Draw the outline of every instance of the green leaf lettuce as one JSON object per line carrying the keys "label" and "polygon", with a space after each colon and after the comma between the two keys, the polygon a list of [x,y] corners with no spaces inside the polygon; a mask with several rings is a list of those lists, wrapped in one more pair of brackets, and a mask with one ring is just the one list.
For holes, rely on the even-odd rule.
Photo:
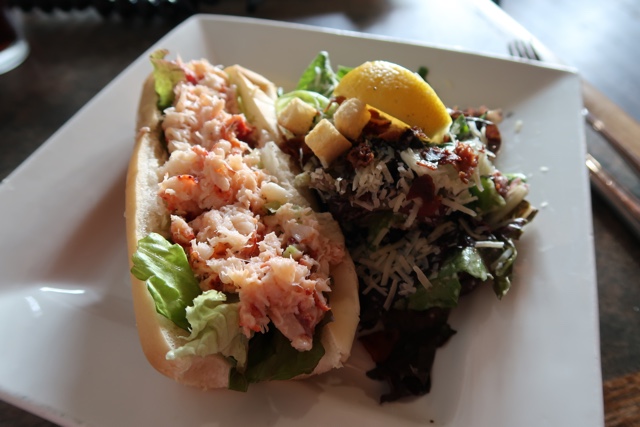
{"label": "green leaf lettuce", "polygon": [[491,276],[477,249],[473,247],[467,247],[457,252],[445,261],[436,278],[431,280],[431,285],[428,289],[423,286],[418,286],[416,292],[408,298],[408,308],[414,310],[425,310],[432,307],[437,307],[452,308],[457,306],[459,296],[462,285],[459,280],[458,273],[466,273],[483,281],[487,280]]}
{"label": "green leaf lettuce", "polygon": [[133,267],[130,272],[140,280],[146,281],[148,289],[154,300],[157,312],[166,317],[183,329],[188,330],[189,324],[186,315],[186,309],[201,292],[198,282],[192,271],[183,248],[176,244],[172,244],[159,234],[151,233],[144,238],[139,240],[137,250],[133,255]]}
{"label": "green leaf lettuce", "polygon": [[186,76],[185,71],[178,65],[174,62],[163,59],[169,51],[162,49],[154,52],[150,55],[150,59],[153,66],[153,75],[155,83],[155,90],[158,97],[158,107],[161,111],[172,105],[174,97],[173,89],[177,83],[185,80]]}
{"label": "green leaf lettuce", "polygon": [[479,208],[481,213],[487,213],[502,207],[505,206],[506,202],[504,198],[499,194],[491,177],[482,176],[481,179],[483,189],[481,192],[476,185],[469,189],[472,195],[478,197],[474,204],[475,207]]}
{"label": "green leaf lettuce", "polygon": [[287,380],[302,374],[311,374],[320,360],[324,356],[325,350],[320,341],[321,327],[316,327],[312,349],[308,351],[300,352],[291,346],[290,341],[275,328],[271,327],[265,334],[255,334],[250,341],[249,345],[250,349],[247,365],[244,373],[239,369],[231,369],[228,388],[239,391],[246,391],[250,383],[274,380]]}
{"label": "green leaf lettuce", "polygon": [[297,85],[296,89],[316,92],[326,97],[330,97],[339,80],[337,75],[334,72],[331,66],[328,53],[322,50],[304,71]]}
{"label": "green leaf lettuce", "polygon": [[205,356],[213,354],[220,354],[226,357],[231,357],[238,369],[243,369],[246,364],[248,348],[248,340],[239,326],[239,303],[227,303],[225,293],[213,290],[208,290],[194,299],[193,306],[186,309],[186,317],[191,327],[191,334],[187,339],[187,343],[182,346],[170,351],[167,355],[168,360],[188,356]]}

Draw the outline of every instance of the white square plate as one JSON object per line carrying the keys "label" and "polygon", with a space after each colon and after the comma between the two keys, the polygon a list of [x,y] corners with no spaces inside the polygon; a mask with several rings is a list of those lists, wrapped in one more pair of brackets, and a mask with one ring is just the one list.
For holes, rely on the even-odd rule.
{"label": "white square plate", "polygon": [[185,22],[150,49],[165,48],[187,60],[204,57],[223,65],[238,63],[258,71],[289,90],[318,50],[328,50],[334,65],[354,66],[371,59],[386,59],[414,69],[423,64],[430,68],[429,80],[447,105],[501,107],[509,115],[502,127],[504,146],[497,165],[505,172],[525,172],[531,185],[530,201],[542,209],[518,245],[520,253],[512,292],[499,302],[487,287],[464,299],[450,321],[458,333],[436,356],[431,394],[412,401],[378,405],[381,386],[364,376],[370,364],[358,346],[347,368],[306,381],[254,385],[246,394],[224,390],[204,392],[186,388],[158,374],[148,365],[139,347],[131,302],[123,216],[125,172],[133,144],[135,116],[141,85],[151,68],[146,54],[136,61],[81,110],[0,185],[0,241],[3,247],[0,262],[0,398],[64,425],[114,426],[325,425],[554,426],[601,426],[603,418],[598,337],[598,318],[589,192],[585,165],[579,77],[573,71],[366,36],[249,19],[198,15]]}

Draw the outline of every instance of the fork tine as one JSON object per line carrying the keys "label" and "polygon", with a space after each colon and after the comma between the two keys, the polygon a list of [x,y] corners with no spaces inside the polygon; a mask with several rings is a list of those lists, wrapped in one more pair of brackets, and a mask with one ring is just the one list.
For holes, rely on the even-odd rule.
{"label": "fork tine", "polygon": [[531,43],[525,41],[521,39],[517,39],[508,44],[508,50],[511,56],[527,59],[540,61],[541,59],[539,55]]}
{"label": "fork tine", "polygon": [[526,43],[523,41],[524,48],[526,49],[528,57],[531,59],[540,60],[540,57],[538,53],[533,46],[532,43],[528,42]]}
{"label": "fork tine", "polygon": [[[587,153],[587,166],[590,171],[590,179],[594,188],[605,198],[640,237],[640,201],[611,175],[607,173],[593,157]],[[640,176],[640,158],[608,132],[603,123],[596,118],[585,108],[583,113],[588,124],[616,150],[628,164],[634,168]],[[517,39],[508,43],[507,48],[511,56],[524,59],[543,61],[531,42]],[[546,52],[543,47],[544,56],[553,57],[552,53]],[[556,60],[551,62],[560,62]]]}
{"label": "fork tine", "polygon": [[515,41],[516,51],[519,57],[522,58],[530,59],[528,56],[527,52],[526,47],[523,40],[519,39]]}

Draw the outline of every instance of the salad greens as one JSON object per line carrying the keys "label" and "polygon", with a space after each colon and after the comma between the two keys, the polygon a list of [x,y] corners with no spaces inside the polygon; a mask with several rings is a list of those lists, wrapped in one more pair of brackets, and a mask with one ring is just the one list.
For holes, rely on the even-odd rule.
{"label": "salad greens", "polygon": [[171,106],[174,98],[174,94],[173,89],[176,84],[186,79],[186,75],[183,69],[178,65],[171,61],[165,60],[164,57],[168,54],[168,50],[157,50],[151,54],[151,62],[153,66],[153,75],[155,83],[155,90],[158,97],[158,107],[161,111]]}
{"label": "salad greens", "polygon": [[276,102],[276,113],[280,113],[294,98],[297,98],[320,111],[325,111],[330,105],[330,100],[321,94],[312,91],[304,90],[296,90],[280,96]]}
{"label": "salad greens", "polygon": [[304,71],[301,76],[298,82],[295,90],[284,94],[279,97],[276,102],[276,111],[278,115],[289,103],[292,99],[296,98],[310,105],[320,112],[318,119],[327,118],[331,118],[339,105],[329,99],[335,88],[343,76],[351,70],[351,68],[345,67],[339,67],[337,72],[334,72],[329,60],[328,53],[322,50],[314,59]]}
{"label": "salad greens", "polygon": [[299,375],[312,373],[325,352],[323,345],[320,341],[322,325],[318,325],[314,336],[312,349],[305,352],[299,352],[292,347],[288,339],[275,328],[270,328],[270,330],[262,334],[256,334],[249,342],[249,356],[246,369],[242,370],[239,366],[232,369],[229,378],[229,388],[234,390],[246,391],[250,383],[274,380],[287,380]]}
{"label": "salad greens", "polygon": [[511,275],[514,263],[518,253],[512,240],[510,239],[505,242],[505,250],[501,253],[499,258],[495,260],[492,266],[495,270],[495,275],[493,283],[493,289],[500,300],[507,293],[511,286]]}
{"label": "salad greens", "polygon": [[417,73],[424,81],[428,83],[427,77],[429,72],[428,68],[424,66],[420,66],[417,71]]}
{"label": "salad greens", "polygon": [[329,59],[328,53],[322,50],[304,71],[301,76],[297,85],[296,90],[303,90],[317,93],[326,97],[329,97],[340,80],[332,68]]}
{"label": "salad greens", "polygon": [[146,281],[147,287],[154,300],[157,312],[169,319],[182,329],[189,330],[189,325],[186,309],[201,292],[198,281],[192,271],[183,248],[177,244],[172,244],[162,236],[156,233],[151,233],[139,241],[137,250],[133,256],[133,267],[131,271],[134,276],[140,280]]}
{"label": "salad greens", "polygon": [[[428,393],[431,382],[430,372],[435,352],[454,332],[447,323],[450,310],[458,306],[459,298],[484,283],[491,286],[499,300],[509,291],[517,252],[514,241],[520,237],[524,226],[533,219],[537,211],[524,199],[528,192],[524,176],[502,174],[492,162],[502,142],[497,126],[486,118],[488,110],[481,108],[464,111],[450,110],[452,122],[442,144],[423,139],[419,130],[390,131],[389,124],[374,115],[356,137],[348,136],[351,146],[326,167],[318,158],[300,156],[299,165],[304,172],[295,179],[316,190],[326,210],[332,213],[341,226],[359,275],[362,341],[376,363],[376,368],[366,373],[372,378],[386,381],[391,389],[380,401],[391,401],[406,396]],[[321,51],[303,73],[295,91],[283,95],[278,101],[283,109],[295,96],[315,108],[321,117],[331,122],[341,100],[333,98],[333,90],[348,69],[331,70],[328,54]],[[429,70],[420,66],[417,73],[426,81]],[[291,138],[291,147],[299,147],[299,139]]]}
{"label": "salad greens", "polygon": [[191,332],[186,344],[171,351],[167,354],[168,360],[186,356],[205,356],[218,353],[224,356],[233,358],[233,363],[241,370],[246,364],[248,345],[248,340],[239,326],[239,303],[225,303],[227,298],[224,293],[214,290],[209,290],[198,296],[193,301],[193,306],[186,308],[186,317],[191,327]]}
{"label": "salad greens", "polygon": [[[478,221],[471,219],[466,220],[477,227],[485,215],[492,225],[506,220],[505,215],[511,215],[502,229],[488,231],[482,236],[488,241],[492,241],[499,245],[488,248],[475,248],[473,240],[465,239],[467,231],[459,231],[457,239],[461,239],[455,252],[447,252],[447,259],[440,261],[440,269],[431,275],[432,288],[428,290],[421,286],[417,286],[417,292],[404,302],[411,310],[426,310],[432,307],[456,307],[462,286],[457,275],[473,277],[483,282],[493,279],[493,287],[498,298],[502,298],[510,287],[511,268],[517,255],[513,241],[521,235],[523,225],[533,219],[535,212],[526,201],[521,201],[525,205],[518,211],[513,211],[511,206],[507,204],[507,196],[496,187],[495,177],[491,175],[481,175],[478,186],[470,184],[468,190],[473,199],[466,207],[478,213]],[[330,104],[334,112],[338,105],[332,98],[333,91],[340,80],[352,68],[340,67],[336,73],[332,70],[328,52],[321,51],[302,73],[295,91],[282,95],[277,102],[279,112],[295,97],[317,109],[323,118],[331,119],[333,114],[325,114]],[[405,217],[394,210],[381,208],[368,213],[357,222],[348,221],[342,224],[344,233],[357,235],[363,233],[367,236],[365,243],[371,251],[388,240],[379,241],[378,236],[400,227]],[[445,157],[441,154],[443,149],[455,147],[456,141],[465,141],[477,138],[481,127],[491,123],[485,119],[486,112],[478,117],[470,117],[461,113],[454,117],[449,132],[450,138],[442,144],[425,142],[421,155],[425,158],[437,162]],[[332,189],[332,185],[315,186],[311,181],[310,185],[318,191],[332,213],[339,214],[346,202],[342,199],[350,195],[336,195],[321,188]],[[402,147],[401,141],[385,141],[375,137],[362,137],[363,140],[353,141],[354,146],[358,144],[367,144],[373,153],[384,152],[383,146]],[[338,163],[325,171],[332,175],[348,179],[344,174],[352,172]],[[524,183],[524,176],[520,174],[504,175],[509,186],[517,187],[516,179]],[[417,74],[426,80],[429,69],[423,66],[418,68]],[[308,173],[303,173],[296,179],[310,181]],[[518,216],[528,209],[531,215],[524,219]],[[388,170],[394,170],[395,164],[387,163]],[[359,245],[360,239],[352,239],[352,245]],[[397,161],[400,166],[407,170],[407,165]],[[453,220],[458,223],[458,216],[454,215]],[[445,159],[443,165],[452,160]],[[354,209],[348,211],[353,215]]]}
{"label": "salad greens", "polygon": [[506,203],[504,199],[497,190],[494,181],[488,177],[484,176],[480,178],[482,187],[483,187],[481,192],[476,185],[470,188],[470,193],[478,199],[471,205],[483,213],[487,213],[498,208],[505,206]]}
{"label": "salad greens", "polygon": [[425,310],[432,307],[452,308],[457,306],[460,293],[462,287],[459,277],[459,273],[466,273],[474,277],[484,281],[491,277],[477,248],[468,246],[459,251],[445,261],[438,273],[437,277],[432,280],[430,287],[418,286],[415,293],[408,298],[408,308],[412,310]]}
{"label": "salad greens", "polygon": [[464,115],[461,114],[454,120],[451,126],[450,130],[459,140],[463,140],[471,136],[471,131],[466,119]]}

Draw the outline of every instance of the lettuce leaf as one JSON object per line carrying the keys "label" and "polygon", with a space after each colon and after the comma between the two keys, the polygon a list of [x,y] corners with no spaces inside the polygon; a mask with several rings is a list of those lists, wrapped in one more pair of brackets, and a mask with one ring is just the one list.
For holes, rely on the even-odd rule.
{"label": "lettuce leaf", "polygon": [[421,311],[433,307],[452,308],[457,306],[458,300],[462,286],[459,280],[458,273],[466,273],[483,281],[492,277],[489,272],[478,250],[473,247],[465,247],[447,259],[438,273],[437,277],[431,280],[432,286],[427,289],[422,286],[418,286],[416,292],[408,298],[408,308],[412,310],[417,310]]}
{"label": "lettuce leaf", "polygon": [[313,91],[305,90],[295,90],[282,95],[276,101],[276,114],[279,115],[282,110],[295,98],[296,98],[308,104],[318,111],[320,113],[314,118],[315,123],[324,118],[331,119],[339,106],[336,102],[331,102],[328,98],[321,94]]}
{"label": "lettuce leaf", "polygon": [[492,278],[478,250],[474,247],[466,247],[451,259],[451,263],[452,267],[456,273],[465,272],[483,281]]}
{"label": "lettuce leaf", "polygon": [[186,80],[186,73],[180,66],[173,62],[163,59],[168,54],[168,50],[162,49],[154,52],[150,55],[150,59],[153,66],[153,73],[155,84],[155,90],[158,97],[158,107],[161,111],[172,105],[174,98],[174,94],[173,87],[179,82]]}
{"label": "lettuce leaf", "polygon": [[451,267],[440,270],[439,276],[431,280],[432,285],[428,289],[422,286],[418,285],[415,293],[408,298],[408,308],[412,310],[422,311],[433,307],[452,308],[457,306],[460,293],[462,286],[457,276]]}
{"label": "lettuce leaf", "polygon": [[340,80],[349,72],[354,68],[352,67],[348,67],[340,65],[339,65],[336,73],[336,77]]}
{"label": "lettuce leaf", "polygon": [[296,89],[316,92],[326,97],[330,97],[335,87],[339,81],[338,77],[334,72],[331,66],[328,54],[326,51],[321,51],[305,70],[302,75],[297,85]]}
{"label": "lettuce leaf", "polygon": [[450,131],[456,136],[458,140],[463,140],[470,136],[471,134],[470,128],[468,124],[464,115],[460,114],[453,122],[451,126]]}
{"label": "lettuce leaf", "polygon": [[487,213],[499,208],[505,206],[506,202],[504,198],[498,193],[494,182],[490,177],[482,176],[481,179],[483,189],[481,192],[476,185],[468,189],[472,195],[477,197],[477,199],[472,206],[479,208],[481,213]]}
{"label": "lettuce leaf", "polygon": [[502,299],[510,289],[511,283],[511,276],[514,264],[518,254],[514,243],[509,239],[507,239],[501,255],[491,264],[491,268],[494,272],[495,279],[493,283],[493,289],[498,299]]}
{"label": "lettuce leaf", "polygon": [[154,300],[157,312],[166,317],[183,329],[188,330],[189,324],[186,315],[186,309],[201,292],[198,282],[192,271],[183,248],[176,244],[172,244],[159,234],[151,233],[139,241],[137,250],[133,255],[133,265],[131,272],[135,277],[146,282],[148,289]]}
{"label": "lettuce leaf", "polygon": [[300,352],[292,347],[290,341],[275,328],[272,324],[270,329],[263,334],[255,334],[249,342],[249,354],[246,368],[243,373],[238,367],[231,370],[229,378],[229,389],[240,391],[246,391],[251,383],[274,380],[286,380],[302,374],[311,374],[324,354],[325,350],[320,340],[322,327],[316,327],[312,349],[308,351]]}
{"label": "lettuce leaf", "polygon": [[305,90],[296,90],[283,94],[276,102],[276,111],[278,115],[289,103],[294,98],[298,98],[302,101],[310,105],[320,112],[322,112],[329,106],[330,100],[326,97],[316,92]]}
{"label": "lettuce leaf", "polygon": [[428,83],[427,77],[429,72],[429,71],[428,67],[424,66],[420,66],[416,72],[424,81]]}
{"label": "lettuce leaf", "polygon": [[225,294],[215,290],[209,290],[196,297],[193,302],[193,307],[186,307],[186,317],[191,327],[191,333],[186,344],[171,351],[167,355],[167,359],[173,359],[188,356],[205,356],[213,354],[220,354],[226,357],[233,358],[233,362],[240,370],[246,366],[248,347],[248,338],[243,334],[239,324],[239,303],[227,303]]}

